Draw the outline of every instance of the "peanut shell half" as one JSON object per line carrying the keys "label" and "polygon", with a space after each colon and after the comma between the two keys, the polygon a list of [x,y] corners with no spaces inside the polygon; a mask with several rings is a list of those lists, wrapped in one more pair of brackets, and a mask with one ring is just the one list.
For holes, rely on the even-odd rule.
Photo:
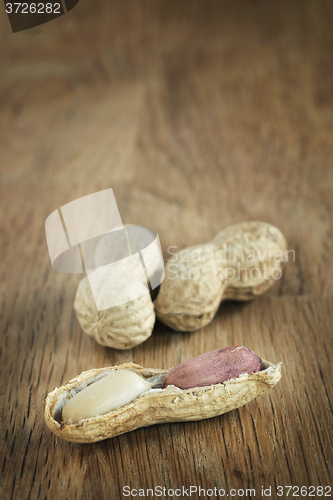
{"label": "peanut shell half", "polygon": [[267,390],[275,386],[281,377],[282,362],[275,365],[262,359],[260,371],[251,375],[243,374],[237,378],[219,384],[182,390],[170,384],[164,389],[153,389],[141,395],[126,406],[97,417],[85,419],[76,424],[68,425],[62,422],[62,409],[70,397],[90,384],[115,370],[128,369],[146,378],[158,375],[164,376],[169,370],[147,369],[132,363],[126,363],[119,366],[89,370],[72,379],[69,383],[49,393],[46,400],[45,413],[46,424],[55,435],[65,440],[78,443],[91,443],[114,437],[139,428],[167,422],[180,422],[201,420],[221,415],[242,406]]}

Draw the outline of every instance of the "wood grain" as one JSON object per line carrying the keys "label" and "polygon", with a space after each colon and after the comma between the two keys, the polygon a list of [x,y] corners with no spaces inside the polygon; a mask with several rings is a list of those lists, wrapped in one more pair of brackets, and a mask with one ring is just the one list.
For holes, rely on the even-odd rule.
{"label": "wood grain", "polygon": [[[199,486],[203,488],[255,488],[258,498],[262,487],[272,486],[274,499],[277,485],[332,485],[332,313],[333,277],[331,260],[333,191],[332,146],[333,76],[333,3],[325,1],[274,2],[242,0],[238,2],[212,1],[170,2],[166,0],[134,2],[80,2],[69,14],[35,29],[13,34],[4,14],[0,24],[0,48],[1,254],[0,277],[1,303],[1,432],[0,439],[1,495],[2,499],[33,498],[122,498],[125,484],[133,488]],[[224,302],[212,324],[194,333],[176,333],[157,322],[151,339],[129,351],[117,351],[100,346],[80,330],[72,305],[79,276],[56,273],[51,267],[45,242],[44,221],[52,211],[75,198],[110,187],[114,190],[123,221],[156,227],[167,259],[170,244],[179,248],[209,240],[226,225],[244,220],[260,219],[278,226],[286,236],[289,250],[293,250],[282,279],[265,295],[250,303]],[[282,379],[276,388],[237,410],[207,421],[154,426],[93,445],[74,445],[55,438],[44,425],[43,412],[46,394],[84,370],[131,361],[147,367],[168,368],[192,356],[224,345],[246,345],[267,360],[283,363]]]}

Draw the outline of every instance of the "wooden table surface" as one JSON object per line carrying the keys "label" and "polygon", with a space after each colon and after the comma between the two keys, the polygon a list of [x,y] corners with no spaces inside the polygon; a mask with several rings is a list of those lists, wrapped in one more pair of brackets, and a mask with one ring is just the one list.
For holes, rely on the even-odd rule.
{"label": "wooden table surface", "polygon": [[[81,1],[70,13],[38,28],[12,34],[2,6],[0,33],[1,262],[0,267],[1,314],[1,432],[0,443],[1,499],[125,498],[123,487],[175,489],[192,486],[240,491],[235,498],[251,497],[245,490],[254,487],[257,498],[264,498],[260,488],[272,488],[271,498],[278,498],[278,486],[332,486],[332,274],[333,140],[333,2],[317,0],[292,2],[244,1],[240,2],[144,0],[136,2]],[[100,346],[80,329],[73,307],[74,294],[81,276],[57,273],[50,265],[43,222],[50,213],[69,201],[109,187],[113,188],[123,221],[157,228],[166,259],[170,244],[179,248],[207,241],[227,225],[244,220],[263,220],[280,227],[296,257],[287,263],[283,276],[268,293],[249,303],[224,302],[211,325],[193,333],[177,333],[157,321],[152,335],[144,344],[124,352]],[[206,421],[155,425],[92,445],[71,444],[53,436],[45,424],[43,413],[46,394],[85,370],[132,361],[147,367],[167,368],[197,354],[226,345],[246,345],[268,361],[283,362],[283,377],[277,386],[238,410]],[[315,490],[314,498],[323,498],[320,490]]]}

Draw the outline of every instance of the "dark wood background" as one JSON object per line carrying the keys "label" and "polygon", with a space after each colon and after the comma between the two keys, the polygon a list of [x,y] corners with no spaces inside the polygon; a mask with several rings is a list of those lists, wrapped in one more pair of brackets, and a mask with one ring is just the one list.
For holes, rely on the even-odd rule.
{"label": "dark wood background", "polygon": [[[333,3],[329,1],[186,1],[148,0],[81,1],[71,12],[48,24],[13,35],[1,4],[0,45],[1,257],[0,270],[1,310],[1,413],[0,462],[2,499],[122,498],[122,486],[176,488],[195,485],[205,488],[255,488],[260,499],[261,486],[272,487],[272,499],[278,485],[332,485],[332,314],[333,70]],[[60,274],[51,269],[43,226],[47,216],[64,203],[112,186],[124,222],[156,227],[166,256],[169,244],[181,247],[206,241],[228,224],[257,218],[276,225],[283,231],[296,259],[288,261],[282,279],[265,295],[250,303],[223,303],[214,321],[200,332],[179,334],[158,323],[150,340],[130,351],[117,351],[102,347],[81,331],[72,306],[79,275]],[[132,361],[148,367],[168,368],[190,357],[216,347],[243,344],[271,362],[283,361],[283,378],[276,388],[236,411],[214,419],[192,423],[166,424],[139,430],[93,445],[75,445],[55,438],[44,424],[43,411],[46,394],[84,370]]]}

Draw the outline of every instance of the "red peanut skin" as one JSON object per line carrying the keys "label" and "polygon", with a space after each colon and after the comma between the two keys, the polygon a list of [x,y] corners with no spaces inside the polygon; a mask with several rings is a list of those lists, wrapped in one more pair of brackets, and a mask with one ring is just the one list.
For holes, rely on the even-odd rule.
{"label": "red peanut skin", "polygon": [[224,348],[216,349],[192,358],[180,364],[172,369],[165,375],[163,383],[163,388],[169,385],[173,385],[183,389],[198,387],[208,386],[236,378],[241,374],[246,373],[250,374],[260,371],[261,359],[251,350],[243,346],[237,347],[233,346]]}

